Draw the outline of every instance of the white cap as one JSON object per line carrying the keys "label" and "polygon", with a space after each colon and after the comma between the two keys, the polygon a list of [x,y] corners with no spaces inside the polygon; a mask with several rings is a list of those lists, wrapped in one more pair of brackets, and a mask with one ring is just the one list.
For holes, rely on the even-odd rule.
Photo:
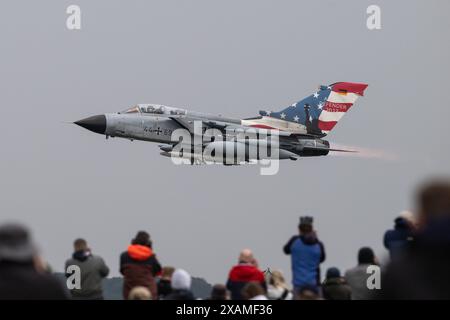
{"label": "white cap", "polygon": [[400,217],[404,219],[409,222],[414,224],[416,222],[416,218],[414,214],[411,211],[405,210],[399,214],[399,218]]}
{"label": "white cap", "polygon": [[172,288],[177,290],[182,290],[182,289],[186,290],[190,290],[191,286],[191,277],[188,272],[182,269],[176,269],[172,276],[171,283]]}

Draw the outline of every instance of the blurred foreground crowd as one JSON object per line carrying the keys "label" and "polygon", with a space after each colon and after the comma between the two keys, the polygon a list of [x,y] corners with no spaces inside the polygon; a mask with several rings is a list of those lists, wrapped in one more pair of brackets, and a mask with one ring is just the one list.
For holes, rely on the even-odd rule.
{"label": "blurred foreground crowd", "polygon": [[[394,228],[384,233],[384,245],[390,252],[390,261],[381,268],[372,248],[362,247],[357,254],[357,264],[343,274],[337,267],[326,269],[325,280],[321,281],[320,264],[326,260],[325,246],[318,238],[313,226],[313,217],[305,216],[300,218],[297,235],[292,236],[283,248],[285,254],[290,255],[292,272],[292,286],[287,284],[280,270],[261,270],[250,248],[242,250],[235,265],[230,269],[226,283],[213,285],[210,300],[315,300],[319,299],[336,300],[363,299],[450,299],[450,182],[444,180],[430,182],[419,189],[416,196],[416,213],[403,212],[395,220]],[[39,255],[27,229],[19,224],[5,224],[0,226],[0,299],[103,299],[102,279],[108,276],[110,270],[101,257],[93,254],[85,239],[75,239],[73,256],[66,261],[66,277],[73,286],[68,286],[56,278]],[[120,272],[123,276],[123,298],[133,300],[191,300],[196,299],[191,289],[191,276],[187,271],[169,266],[161,266],[154,252],[150,235],[144,231],[139,231],[126,250],[120,256]],[[377,285],[376,270],[380,271],[380,280]]]}

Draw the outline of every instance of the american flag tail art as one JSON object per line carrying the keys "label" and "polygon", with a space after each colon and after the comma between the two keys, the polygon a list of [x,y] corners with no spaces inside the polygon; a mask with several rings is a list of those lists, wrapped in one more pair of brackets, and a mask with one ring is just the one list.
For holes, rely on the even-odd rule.
{"label": "american flag tail art", "polygon": [[267,117],[275,118],[280,120],[305,126],[308,133],[323,136],[327,135],[344,115],[353,105],[359,97],[364,95],[364,92],[368,85],[363,83],[341,82],[337,82],[327,86],[321,85],[318,90],[309,96],[293,104],[278,112],[267,112],[261,111],[260,114]]}

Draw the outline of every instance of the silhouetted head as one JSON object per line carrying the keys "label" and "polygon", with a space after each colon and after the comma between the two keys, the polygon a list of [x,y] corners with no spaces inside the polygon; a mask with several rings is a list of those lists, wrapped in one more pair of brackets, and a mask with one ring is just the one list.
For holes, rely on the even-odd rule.
{"label": "silhouetted head", "polygon": [[417,193],[416,199],[419,212],[419,224],[424,225],[432,220],[439,220],[444,218],[450,218],[450,181],[446,180],[436,180],[428,183],[421,187]]}
{"label": "silhouetted head", "polygon": [[369,247],[363,247],[359,250],[358,255],[358,264],[376,264],[375,257],[373,250]]}
{"label": "silhouetted head", "polygon": [[84,251],[88,249],[87,241],[85,239],[79,238],[75,240],[73,244],[74,247],[74,251]]}
{"label": "silhouetted head", "polygon": [[300,290],[297,298],[300,300],[316,300],[320,299],[318,286],[313,285],[304,285]]}
{"label": "silhouetted head", "polygon": [[151,248],[152,246],[152,244],[150,236],[146,231],[139,231],[136,235],[134,239],[132,239],[132,244],[147,246]]}
{"label": "silhouetted head", "polygon": [[228,292],[225,285],[221,284],[217,284],[213,286],[210,299],[213,300],[228,300]]}
{"label": "silhouetted head", "polygon": [[161,278],[164,279],[170,280],[175,270],[175,268],[170,266],[164,266],[162,269],[161,274]]}
{"label": "silhouetted head", "polygon": [[300,234],[304,235],[309,234],[312,232],[313,232],[313,217],[307,216],[303,216],[305,217],[300,217],[300,222],[298,227],[300,232]]}
{"label": "silhouetted head", "polygon": [[37,254],[37,250],[31,238],[30,232],[25,226],[18,224],[5,224],[0,226],[0,261],[23,262],[31,262],[35,258]]}
{"label": "silhouetted head", "polygon": [[239,263],[253,263],[255,260],[252,251],[249,249],[244,249],[240,252],[239,259]]}
{"label": "silhouetted head", "polygon": [[336,267],[331,267],[327,269],[326,275],[326,279],[338,278],[342,277],[341,276],[340,270]]}
{"label": "silhouetted head", "polygon": [[242,297],[246,300],[249,300],[255,297],[260,295],[264,295],[265,293],[264,289],[262,287],[259,283],[255,282],[248,282],[243,288],[241,292]]}

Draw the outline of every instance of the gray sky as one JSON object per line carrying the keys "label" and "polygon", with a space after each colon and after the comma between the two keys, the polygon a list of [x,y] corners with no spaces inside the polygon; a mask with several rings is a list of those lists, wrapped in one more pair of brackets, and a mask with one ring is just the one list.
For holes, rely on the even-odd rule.
{"label": "gray sky", "polygon": [[[56,270],[61,270],[75,237],[86,237],[95,252],[103,256],[112,268],[113,275],[118,275],[118,257],[138,229],[149,230],[154,240],[155,250],[162,263],[180,267],[211,282],[223,282],[242,247],[252,247],[262,267],[281,268],[290,277],[289,259],[280,248],[296,230],[299,215],[314,215],[319,236],[325,243],[327,254],[325,266],[352,267],[359,246],[370,245],[383,257],[382,237],[398,212],[413,205],[412,196],[417,184],[430,175],[449,174],[450,155],[448,121],[450,113],[447,105],[450,67],[450,46],[448,40],[450,2],[446,1],[164,1],[15,1],[1,1],[0,10],[0,136],[1,142],[0,221],[19,220],[31,227],[44,255]],[[329,84],[338,81],[364,82],[369,84],[365,97],[361,98],[328,137],[331,142],[384,150],[398,155],[399,161],[337,157],[315,158],[281,162],[280,172],[274,176],[259,176],[259,167],[174,166],[169,158],[161,157],[156,144],[105,138],[73,125],[63,123],[102,113],[119,111],[135,103],[159,103],[237,117],[253,116],[261,109],[278,110],[312,93],[319,84]],[[369,31],[366,27],[366,7],[375,3],[382,7],[382,31]],[[66,30],[66,7],[71,4],[79,4],[82,11],[82,31]]]}

